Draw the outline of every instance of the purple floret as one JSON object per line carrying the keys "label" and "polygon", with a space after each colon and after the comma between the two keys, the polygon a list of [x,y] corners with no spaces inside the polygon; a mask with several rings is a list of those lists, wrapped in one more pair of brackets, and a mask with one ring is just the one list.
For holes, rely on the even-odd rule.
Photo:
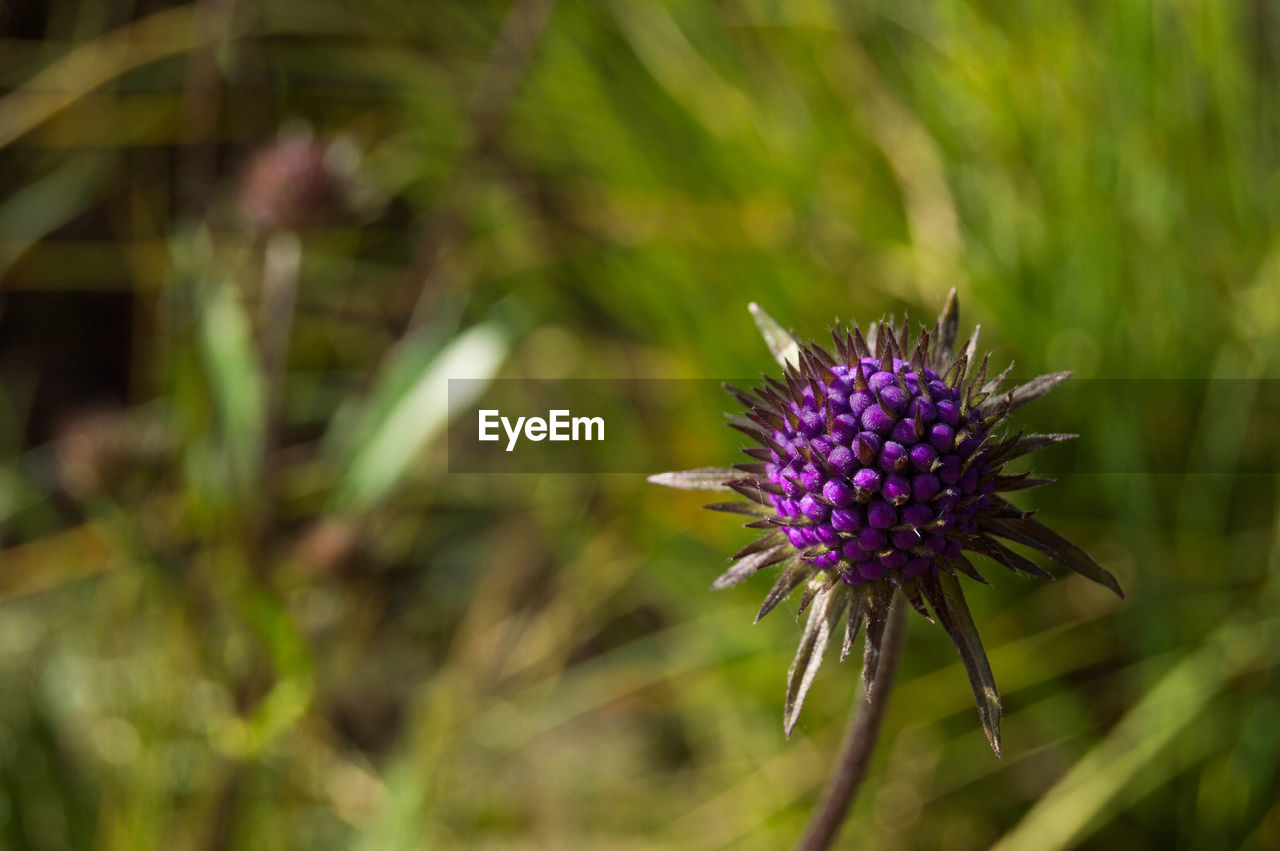
{"label": "purple floret", "polygon": [[933,569],[935,559],[953,558],[961,553],[963,536],[977,528],[975,513],[990,506],[991,471],[984,461],[985,446],[981,420],[965,409],[959,392],[943,383],[931,369],[919,376],[910,363],[894,358],[891,371],[882,369],[879,360],[864,358],[860,364],[830,368],[830,381],[812,381],[801,389],[799,402],[790,399],[786,422],[773,433],[773,451],[765,474],[784,494],[768,496],[780,516],[805,521],[808,526],[784,528],[786,539],[799,549],[821,545],[830,551],[804,556],[817,567],[835,571],[848,584],[859,585],[885,578],[900,583]]}

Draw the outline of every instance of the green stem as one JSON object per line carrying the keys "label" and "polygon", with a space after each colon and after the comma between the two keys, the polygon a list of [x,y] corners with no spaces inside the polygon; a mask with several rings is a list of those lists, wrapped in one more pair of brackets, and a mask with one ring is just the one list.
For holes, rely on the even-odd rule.
{"label": "green stem", "polygon": [[890,608],[881,647],[879,664],[867,701],[855,700],[837,762],[804,836],[796,846],[796,851],[826,851],[835,840],[864,777],[877,741],[883,716],[889,700],[905,634],[905,607],[900,596],[896,596]]}

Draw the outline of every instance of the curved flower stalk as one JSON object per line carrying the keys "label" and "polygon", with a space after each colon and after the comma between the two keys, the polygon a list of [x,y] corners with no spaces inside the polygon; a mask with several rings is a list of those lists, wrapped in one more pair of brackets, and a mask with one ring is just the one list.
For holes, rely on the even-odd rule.
{"label": "curved flower stalk", "polygon": [[863,677],[868,701],[872,700],[890,610],[896,594],[948,633],[966,667],[984,730],[993,750],[999,755],[1001,704],[994,677],[957,577],[986,582],[968,556],[975,553],[1013,571],[1050,579],[1053,575],[1009,545],[1021,545],[1124,596],[1115,578],[1080,549],[1004,498],[1003,493],[1039,486],[1050,480],[1004,472],[1007,462],[1071,438],[1070,434],[1025,434],[1004,429],[1005,417],[1070,377],[1068,372],[1052,373],[1002,392],[1009,369],[989,379],[987,355],[977,360],[977,330],[958,348],[958,305],[953,290],[934,328],[921,330],[913,339],[908,322],[880,321],[863,334],[857,326],[832,331],[834,350],[800,343],[754,303],[750,308],[765,339],[783,369],[781,379],[767,377],[753,392],[727,387],[746,410],[729,422],[759,445],[745,450],[751,463],[656,475],[649,480],[672,487],[735,492],[747,501],[717,502],[707,508],[750,517],[747,526],[765,533],[734,555],[735,562],[712,586],[717,589],[735,585],[767,567],[779,566],[780,574],[756,616],[757,621],[799,588],[799,611],[809,615],[789,674],[783,728],[789,737],[829,643],[839,634],[843,660],[865,626]]}

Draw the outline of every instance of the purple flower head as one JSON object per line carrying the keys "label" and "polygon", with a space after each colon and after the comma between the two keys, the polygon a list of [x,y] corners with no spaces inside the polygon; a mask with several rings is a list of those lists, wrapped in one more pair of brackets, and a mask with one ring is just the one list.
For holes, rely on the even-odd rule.
{"label": "purple flower head", "polygon": [[[935,327],[912,336],[909,325],[881,321],[865,337],[857,327],[833,332],[834,351],[800,343],[754,305],[753,312],[784,373],[751,393],[730,388],[747,411],[731,423],[761,445],[746,452],[755,461],[730,470],[699,470],[653,477],[659,484],[735,491],[750,501],[719,503],[707,507],[747,515],[765,535],[736,554],[737,561],[712,587],[732,586],[770,564],[787,564],[756,618],[762,617],[801,585],[811,620],[805,636],[829,635],[842,618],[847,624],[843,653],[847,655],[862,622],[868,624],[864,676],[869,685],[875,674],[879,640],[894,596],[903,595],[922,615],[928,608],[953,639],[968,669],[987,736],[998,753],[1000,705],[994,684],[956,577],[960,574],[984,582],[966,553],[973,553],[1017,572],[1049,577],[1035,562],[1010,547],[1007,541],[1036,550],[1066,568],[1121,593],[1115,579],[1082,551],[1006,500],[1000,493],[1043,484],[1042,480],[1004,473],[1005,463],[1073,435],[1024,435],[1003,428],[1006,415],[1061,383],[1070,373],[1045,375],[1002,393],[1003,375],[988,380],[986,359],[976,361],[976,334],[957,351],[958,313],[953,291]],[[823,649],[810,643],[801,647],[788,696],[784,726],[789,734]],[[821,629],[812,618],[828,620]]]}
{"label": "purple flower head", "polygon": [[248,161],[241,176],[238,197],[241,217],[252,230],[263,232],[306,229],[340,224],[357,213],[359,189],[348,169],[341,167],[328,146],[309,136],[295,136],[277,141],[254,152]]}

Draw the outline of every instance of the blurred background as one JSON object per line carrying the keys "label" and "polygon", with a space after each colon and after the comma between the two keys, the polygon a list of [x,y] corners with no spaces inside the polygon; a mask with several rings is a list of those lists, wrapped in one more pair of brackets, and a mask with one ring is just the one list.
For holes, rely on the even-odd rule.
{"label": "blurred background", "polygon": [[[830,766],[854,692],[858,665],[827,662],[790,742],[781,733],[783,682],[800,632],[793,602],[753,627],[766,576],[714,595],[707,588],[749,533],[637,475],[448,474],[443,378],[713,378],[757,375],[772,365],[744,306],[754,299],[803,336],[821,337],[835,317],[868,321],[890,310],[928,321],[957,286],[964,320],[1019,374],[1073,368],[1081,378],[1194,379],[1145,420],[1085,399],[1087,427],[1107,439],[1082,444],[1057,486],[1021,499],[1120,577],[1126,601],[1071,575],[1049,584],[994,571],[969,596],[1007,706],[1003,759],[989,753],[960,663],[942,630],[913,617],[903,669],[871,775],[843,836],[843,848],[1280,848],[1280,548],[1274,463],[1261,464],[1241,435],[1280,375],[1280,8],[1271,2],[766,2],[514,2],[2,0],[0,29],[0,848],[15,849],[776,848],[798,837]],[[731,464],[739,445],[716,394],[685,417],[673,467]],[[1152,451],[1204,472],[1140,471]],[[1056,403],[1049,396],[1034,416],[1050,430]]]}

